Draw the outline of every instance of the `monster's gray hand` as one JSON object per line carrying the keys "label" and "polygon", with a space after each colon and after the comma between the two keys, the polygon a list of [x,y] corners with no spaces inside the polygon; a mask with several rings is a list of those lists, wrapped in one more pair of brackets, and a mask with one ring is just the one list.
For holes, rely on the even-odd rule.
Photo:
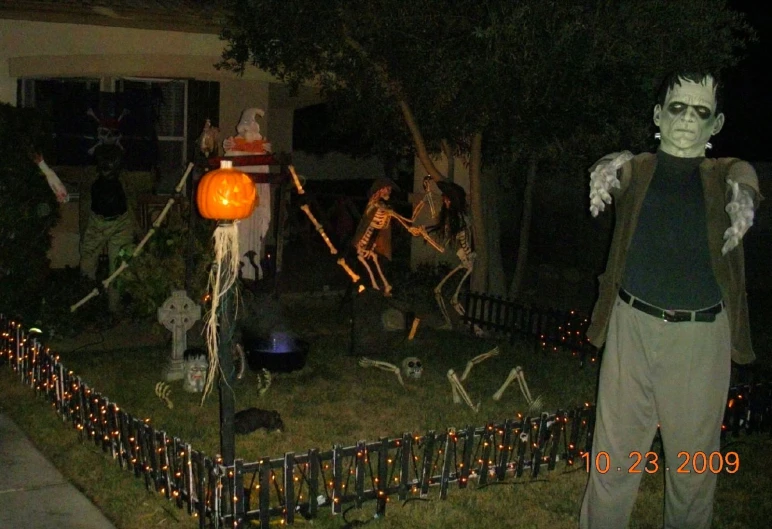
{"label": "monster's gray hand", "polygon": [[747,190],[740,188],[740,184],[730,179],[726,179],[732,191],[732,200],[724,207],[731,220],[731,225],[725,232],[723,236],[725,242],[722,249],[722,255],[725,255],[737,246],[744,235],[753,224],[754,214],[754,209],[752,196]]}
{"label": "monster's gray hand", "polygon": [[612,204],[612,198],[610,194],[611,188],[620,188],[620,183],[617,177],[617,170],[634,156],[630,151],[624,151],[620,153],[608,155],[597,164],[591,173],[590,180],[590,212],[593,217],[597,217],[598,213],[605,210],[605,204]]}

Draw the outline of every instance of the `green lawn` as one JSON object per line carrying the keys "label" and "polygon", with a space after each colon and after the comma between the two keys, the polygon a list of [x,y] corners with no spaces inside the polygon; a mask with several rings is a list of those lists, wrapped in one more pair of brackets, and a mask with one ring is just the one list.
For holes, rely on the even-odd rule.
{"label": "green lawn", "polygon": [[[253,406],[280,411],[287,429],[283,433],[258,432],[237,437],[236,455],[246,461],[280,457],[286,452],[304,453],[311,448],[327,450],[336,444],[351,446],[360,440],[375,441],[382,437],[398,437],[408,431],[420,436],[428,431],[505,421],[528,408],[516,382],[509,386],[500,402],[491,398],[513,366],[522,366],[532,395],[541,397],[544,411],[572,408],[594,399],[597,366],[580,367],[578,360],[564,351],[535,351],[531,343],[519,342],[511,346],[507,341],[421,327],[414,340],[400,340],[401,334],[381,334],[390,346],[376,358],[397,364],[406,356],[420,356],[425,368],[421,381],[400,386],[394,374],[373,368],[358,367],[358,356],[349,356],[347,325],[333,298],[283,308],[282,320],[312,344],[308,362],[304,370],[275,376],[269,390],[260,397],[256,373],[251,372],[235,385],[237,410]],[[0,408],[22,427],[47,456],[122,529],[154,527],[196,527],[197,522],[159,496],[145,491],[143,481],[122,470],[92,443],[79,443],[75,431],[61,422],[47,404],[35,398],[31,390],[21,385],[6,366],[0,370]],[[412,499],[403,503],[391,497],[384,518],[371,521],[371,527],[392,528],[490,527],[575,528],[586,476],[583,470],[559,464],[555,472],[542,472],[538,479],[510,480],[478,489],[473,482],[466,491],[451,485],[447,501],[432,492],[426,500]],[[200,395],[184,393],[181,382],[172,383],[172,410],[153,394],[167,350],[148,347],[61,352],[62,362],[86,382],[136,417],[149,418],[154,427],[191,443],[194,448],[212,456],[219,451],[219,416],[216,392],[201,406]],[[772,473],[767,460],[772,444],[769,433],[735,439],[730,449],[739,453],[742,467],[738,473],[720,475],[714,527],[719,528],[766,527],[772,515]],[[662,526],[662,475],[645,476],[631,527],[645,528]],[[501,354],[475,366],[465,384],[472,401],[482,403],[477,414],[463,403],[454,405],[446,375],[449,368],[461,374],[468,360],[495,347],[499,345]],[[370,521],[376,506],[370,501],[357,510],[344,505],[345,516],[332,516],[326,508],[312,523],[316,528],[338,528],[353,520]],[[299,518],[298,526],[311,524]]]}

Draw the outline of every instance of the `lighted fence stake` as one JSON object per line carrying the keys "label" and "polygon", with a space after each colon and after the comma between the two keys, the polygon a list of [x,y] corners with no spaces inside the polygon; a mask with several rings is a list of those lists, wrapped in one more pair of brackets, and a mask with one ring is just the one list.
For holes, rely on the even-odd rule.
{"label": "lighted fence stake", "polygon": [[388,456],[390,443],[387,437],[380,438],[380,445],[378,451],[378,463],[376,493],[376,517],[381,517],[385,515],[387,499],[387,492],[389,487],[388,478]]}
{"label": "lighted fence stake", "polygon": [[425,498],[428,494],[430,483],[436,435],[433,430],[428,432],[424,438],[424,446],[421,472],[419,485],[420,495],[421,498]]}
{"label": "lighted fence stake", "polygon": [[548,470],[551,471],[555,469],[558,457],[558,451],[563,433],[564,428],[563,425],[565,422],[566,416],[564,412],[560,410],[555,413],[555,418],[551,428],[550,441],[552,444],[549,456]]}
{"label": "lighted fence stake", "polygon": [[412,458],[412,444],[413,438],[411,433],[404,433],[401,440],[400,447],[401,452],[400,465],[400,473],[398,495],[399,500],[402,501],[406,500],[409,489],[409,482],[410,468],[413,463]]}
{"label": "lighted fence stake", "polygon": [[355,504],[357,508],[360,508],[365,500],[364,495],[365,460],[367,456],[367,447],[365,441],[360,440],[356,443],[355,454]]}
{"label": "lighted fence stake", "polygon": [[260,486],[259,493],[259,520],[261,528],[268,527],[270,522],[270,497],[271,485],[270,480],[271,476],[270,459],[266,457],[260,459],[259,476],[259,482]]}
{"label": "lighted fence stake", "polygon": [[525,455],[529,442],[529,437],[528,430],[530,427],[530,420],[524,419],[522,423],[522,429],[518,437],[517,443],[518,447],[518,453],[515,477],[518,478],[522,477],[525,466]]}
{"label": "lighted fence stake", "polygon": [[487,485],[488,481],[489,463],[492,449],[494,441],[493,437],[494,431],[494,425],[489,423],[485,427],[481,435],[480,442],[482,444],[482,448],[480,458],[481,461],[478,467],[478,486],[482,486]]}
{"label": "lighted fence stake", "polygon": [[544,444],[547,437],[548,429],[546,425],[547,421],[547,414],[542,414],[538,424],[538,428],[536,436],[536,448],[533,452],[531,464],[532,470],[531,477],[535,479],[538,477],[541,465],[541,456],[543,452]]}
{"label": "lighted fence stake", "polygon": [[294,452],[286,452],[283,461],[284,485],[284,522],[289,525],[294,524],[295,500],[295,488],[294,479],[295,457]]}
{"label": "lighted fence stake", "polygon": [[472,456],[474,444],[475,432],[475,427],[470,425],[465,430],[463,434],[464,446],[462,456],[462,467],[459,478],[459,488],[462,489],[467,488],[471,472]]}
{"label": "lighted fence stake", "polygon": [[499,451],[499,459],[496,472],[496,477],[498,481],[503,481],[505,478],[508,464],[512,455],[511,447],[512,439],[512,432],[515,427],[511,419],[507,419],[503,426],[503,434],[501,438],[501,442],[502,447]]}
{"label": "lighted fence stake", "polygon": [[311,449],[308,454],[309,474],[308,484],[309,492],[309,515],[311,518],[315,517],[318,511],[319,504],[318,499],[320,492],[325,489],[320,486],[319,480],[321,468],[319,453],[318,449]]}
{"label": "lighted fence stake", "polygon": [[343,454],[343,448],[339,445],[335,445],[333,448],[332,465],[333,463],[333,478],[332,513],[335,514],[340,514],[342,511],[343,487],[342,489],[343,475],[343,468],[342,464]]}
{"label": "lighted fence stake", "polygon": [[455,443],[452,441],[454,432],[451,428],[444,435],[442,467],[440,481],[440,499],[443,500],[447,498],[447,494],[449,482],[450,470],[452,463],[451,455],[455,454]]}
{"label": "lighted fence stake", "polygon": [[[226,504],[231,506],[232,517],[233,521],[233,527],[242,527],[245,521],[245,511],[247,500],[246,496],[251,492],[244,489],[244,463],[243,459],[235,459],[232,467],[233,476],[229,481],[227,474],[225,480],[229,483],[225,493],[229,493],[229,498]],[[285,487],[286,485],[286,473],[285,475]]]}

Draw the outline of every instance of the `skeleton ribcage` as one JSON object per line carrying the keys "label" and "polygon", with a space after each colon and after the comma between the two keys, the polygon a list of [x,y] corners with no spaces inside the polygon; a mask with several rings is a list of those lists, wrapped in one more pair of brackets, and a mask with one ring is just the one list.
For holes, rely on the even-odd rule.
{"label": "skeleton ribcage", "polygon": [[381,207],[378,207],[373,217],[364,234],[358,244],[358,248],[363,249],[367,248],[370,241],[375,230],[385,229],[389,225],[391,218],[391,213],[389,209]]}
{"label": "skeleton ribcage", "polygon": [[471,245],[471,234],[466,223],[464,223],[464,227],[455,235],[455,243],[458,249],[463,253],[463,257],[459,256],[464,264],[470,263],[471,256],[473,251]]}

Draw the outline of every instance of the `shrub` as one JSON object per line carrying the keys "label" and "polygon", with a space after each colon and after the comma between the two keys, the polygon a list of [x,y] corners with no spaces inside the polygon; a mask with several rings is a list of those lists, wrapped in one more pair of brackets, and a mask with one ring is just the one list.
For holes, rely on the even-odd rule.
{"label": "shrub", "polygon": [[17,108],[7,104],[0,104],[0,311],[20,316],[30,321],[34,320],[39,311],[42,298],[40,289],[49,271],[48,251],[51,245],[49,231],[59,218],[58,204],[44,176],[30,159],[28,154],[32,149],[45,152],[52,136],[50,127],[43,115],[32,109]]}

